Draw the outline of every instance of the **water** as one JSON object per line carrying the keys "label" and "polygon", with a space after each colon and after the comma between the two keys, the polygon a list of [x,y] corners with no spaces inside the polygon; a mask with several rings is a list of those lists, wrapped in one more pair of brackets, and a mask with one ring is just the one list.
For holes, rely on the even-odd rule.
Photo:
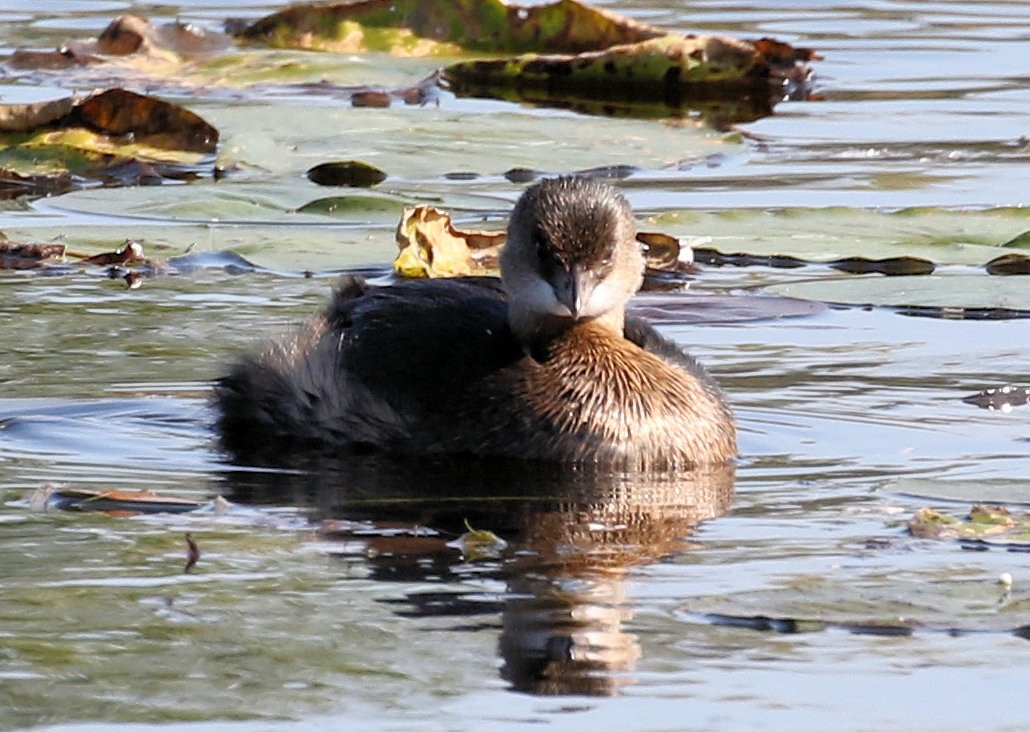
{"label": "water", "polygon": [[[490,729],[1025,729],[1030,719],[1023,697],[1030,604],[1028,554],[911,537],[905,523],[924,505],[961,516],[974,501],[1003,502],[1018,514],[1030,504],[1028,408],[986,411],[960,400],[986,387],[1030,383],[1027,320],[915,319],[882,307],[831,308],[800,318],[705,318],[700,326],[664,321],[661,328],[709,366],[733,401],[741,429],[741,458],[732,474],[652,478],[361,462],[272,471],[231,464],[214,445],[206,386],[229,358],[319,308],[336,268],[385,264],[392,256],[396,211],[360,207],[334,219],[295,210],[327,193],[302,180],[302,171],[322,161],[358,157],[391,173],[384,189],[400,200],[434,200],[467,224],[497,226],[520,189],[499,175],[515,165],[554,172],[622,164],[636,169],[622,184],[647,228],[696,237],[724,251],[797,254],[813,259],[915,255],[944,265],[932,278],[856,277],[827,269],[707,268],[691,288],[703,296],[733,294],[747,311],[760,292],[853,304],[1030,308],[1023,278],[989,277],[979,267],[1029,229],[1026,63],[1030,18],[1024,3],[889,2],[672,5],[641,0],[617,8],[664,26],[779,39],[818,49],[816,102],[779,104],[774,116],[745,125],[743,139],[687,123],[600,118],[498,102],[445,98],[434,108],[354,109],[332,93],[292,88],[262,67],[271,57],[299,79],[404,84],[421,78],[433,62],[256,53],[245,65],[261,86],[169,82],[166,91],[222,130],[220,157],[241,167],[227,180],[144,188],[85,190],[50,199],[3,203],[0,227],[10,238],[101,251],[138,237],[152,256],[235,250],[268,270],[236,275],[219,267],[147,280],[136,290],[95,270],[45,277],[2,272],[0,364],[0,727],[80,729],[156,725],[176,729],[300,729],[347,725],[396,730]],[[0,47],[48,47],[100,29],[119,11],[207,23],[274,7],[217,0],[164,4],[0,1]],[[26,499],[45,482],[80,489],[147,489],[200,500],[197,513],[145,517],[30,510]],[[467,521],[510,542],[500,558],[466,561],[450,546]],[[11,81],[90,89],[96,76]],[[202,551],[196,569],[184,575],[187,531]],[[472,182],[443,178],[454,170],[479,173]],[[211,502],[221,493],[235,503],[224,513]]]}

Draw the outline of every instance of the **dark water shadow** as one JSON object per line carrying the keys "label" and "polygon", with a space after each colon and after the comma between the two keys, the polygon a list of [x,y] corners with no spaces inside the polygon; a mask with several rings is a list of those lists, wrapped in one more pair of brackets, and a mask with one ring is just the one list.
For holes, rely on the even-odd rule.
{"label": "dark water shadow", "polygon": [[[700,521],[725,513],[731,502],[735,469],[727,465],[712,470],[653,475],[630,474],[600,469],[489,461],[388,459],[377,455],[345,459],[308,461],[302,470],[279,472],[239,470],[226,473],[227,497],[235,502],[303,506],[321,521],[326,537],[352,545],[359,541],[373,580],[441,584],[441,591],[415,591],[392,603],[396,615],[409,618],[452,617],[461,631],[494,628],[500,613],[501,675],[515,691],[551,695],[573,694],[610,695],[632,681],[631,672],[642,651],[636,636],[626,628],[634,609],[627,599],[626,578],[631,569],[691,549],[690,533]],[[509,543],[496,559],[468,563],[448,544],[470,527],[493,532]],[[483,591],[455,591],[444,584],[495,579],[504,590],[484,596]]]}

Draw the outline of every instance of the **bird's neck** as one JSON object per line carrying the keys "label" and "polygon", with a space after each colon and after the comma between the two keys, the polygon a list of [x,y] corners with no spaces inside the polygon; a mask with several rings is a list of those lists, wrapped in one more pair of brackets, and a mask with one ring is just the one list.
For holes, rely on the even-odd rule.
{"label": "bird's neck", "polygon": [[625,313],[624,307],[608,311],[599,317],[579,319],[548,315],[521,313],[516,309],[509,311],[509,325],[513,333],[522,345],[524,350],[535,357],[539,354],[549,352],[554,341],[563,339],[573,331],[588,329],[597,335],[620,339],[624,338]]}

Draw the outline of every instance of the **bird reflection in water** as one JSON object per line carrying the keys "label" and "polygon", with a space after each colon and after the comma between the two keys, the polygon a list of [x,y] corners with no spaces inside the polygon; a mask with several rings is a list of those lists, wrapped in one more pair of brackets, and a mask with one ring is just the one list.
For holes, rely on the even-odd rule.
{"label": "bird reflection in water", "polygon": [[734,471],[732,464],[685,472],[635,473],[599,468],[505,461],[410,460],[377,456],[342,460],[321,458],[298,473],[249,471],[228,473],[230,500],[252,503],[292,503],[312,508],[331,538],[361,543],[372,578],[384,581],[453,583],[470,581],[469,565],[448,542],[471,527],[493,531],[510,544],[499,559],[475,564],[474,580],[497,579],[505,587],[500,597],[450,591],[410,593],[394,610],[399,616],[464,618],[460,626],[474,631],[496,626],[494,616],[500,615],[501,676],[517,691],[551,695],[572,694],[611,695],[628,682],[642,651],[635,635],[625,628],[634,612],[626,597],[627,575],[635,568],[690,549],[690,535],[698,523],[726,512],[732,498]]}

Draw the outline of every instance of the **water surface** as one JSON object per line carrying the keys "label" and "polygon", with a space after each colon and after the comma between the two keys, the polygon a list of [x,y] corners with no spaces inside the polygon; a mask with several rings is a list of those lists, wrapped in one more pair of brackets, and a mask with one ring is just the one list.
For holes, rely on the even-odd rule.
{"label": "water surface", "polygon": [[[606,5],[668,27],[783,40],[818,49],[815,103],[788,102],[734,136],[683,120],[606,119],[503,102],[443,97],[437,107],[358,110],[330,94],[229,81],[199,89],[170,83],[167,94],[204,115],[224,134],[219,156],[240,166],[229,179],[145,188],[85,190],[50,199],[2,203],[0,227],[10,238],[106,249],[139,237],[151,255],[235,251],[268,270],[239,275],[216,267],[146,281],[138,290],[91,270],[52,277],[0,275],[0,549],[0,726],[93,729],[115,724],[200,729],[297,729],[347,724],[378,729],[692,729],[1017,730],[1030,725],[1025,703],[1030,554],[911,537],[905,523],[923,505],[960,515],[975,501],[1002,502],[1019,512],[1030,504],[1028,407],[988,412],[960,400],[986,387],[1030,382],[1027,320],[918,319],[881,307],[832,307],[806,317],[662,324],[662,329],[709,366],[731,396],[741,427],[741,459],[729,474],[656,478],[384,463],[306,464],[278,472],[230,462],[215,446],[206,390],[228,359],[318,309],[338,268],[385,265],[392,257],[397,210],[370,206],[331,218],[295,210],[327,193],[304,180],[302,171],[325,160],[363,158],[391,174],[383,190],[399,200],[433,201],[469,223],[499,226],[520,189],[501,175],[516,166],[554,172],[629,165],[623,187],[647,226],[725,250],[811,257],[917,255],[945,265],[931,278],[858,277],[828,269],[706,268],[691,293],[752,298],[767,293],[859,304],[1030,308],[1022,278],[989,277],[979,267],[1030,227],[1027,66],[1030,14],[1021,2],[663,3],[641,1]],[[260,15],[274,5],[213,0],[169,4],[43,0],[32,5],[0,1],[0,48],[56,46],[70,37],[97,32],[121,11],[209,24],[231,15]],[[225,494],[237,507],[176,516],[126,517],[28,509],[27,496],[46,482],[82,488],[148,489],[207,501]],[[421,79],[433,62],[257,52],[248,69],[257,77],[270,59],[296,69],[299,80],[399,84]],[[450,546],[467,521],[510,542],[499,558],[466,561]],[[201,546],[200,563],[185,575],[185,531]],[[477,173],[472,181],[444,177],[456,171]]]}

